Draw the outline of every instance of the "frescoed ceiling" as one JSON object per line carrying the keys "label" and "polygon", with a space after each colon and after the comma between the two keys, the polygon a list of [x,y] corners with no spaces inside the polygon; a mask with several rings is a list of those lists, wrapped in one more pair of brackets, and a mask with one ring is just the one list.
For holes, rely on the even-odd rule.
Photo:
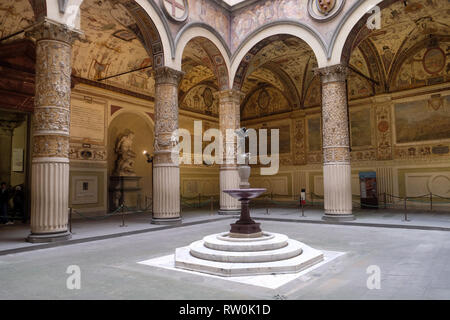
{"label": "frescoed ceiling", "polygon": [[[84,0],[81,7],[81,28],[85,33],[82,39],[75,41],[73,48],[73,75],[79,77],[102,82],[114,86],[148,95],[154,96],[154,81],[151,75],[152,60],[139,38],[139,30],[135,20],[121,4],[115,1],[95,0]],[[104,80],[101,79],[144,67],[149,68]]]}
{"label": "frescoed ceiling", "polygon": [[[241,90],[246,96],[243,103],[243,120],[247,117],[256,117],[273,112],[282,112],[289,111],[300,106],[305,89],[313,77],[312,69],[318,66],[313,52],[305,42],[295,37],[289,36],[280,36],[268,42],[254,54],[248,67],[246,72],[246,76],[242,84]],[[265,106],[267,100],[273,108]],[[261,112],[258,111],[258,104],[262,104],[259,107]],[[244,109],[249,107],[249,111]]]}
{"label": "frescoed ceiling", "polygon": [[[34,13],[30,4],[29,0],[2,0],[0,3],[0,38],[5,37],[23,29],[33,24],[34,22]],[[23,33],[8,39],[3,42],[10,42],[24,37]]]}
{"label": "frescoed ceiling", "polygon": [[[450,39],[450,8],[448,0],[416,0],[406,2],[406,7],[403,1],[396,2],[381,11],[381,29],[368,31],[365,27],[360,32],[357,48],[353,50],[350,59],[350,65],[366,76],[385,85],[388,92],[418,86],[411,82],[409,86],[402,85],[402,88],[398,87],[396,79],[399,75],[400,65],[407,63],[411,64],[411,59],[415,59],[416,63],[408,73],[409,78],[420,78],[424,80],[422,86],[428,82],[424,78],[436,78],[440,75],[442,82],[450,80],[449,75],[444,69],[450,69],[450,60],[440,57],[448,63],[439,74],[428,73],[422,68],[425,51],[423,48],[441,47],[444,56],[448,56],[450,52],[446,44]],[[415,54],[422,50],[420,55]],[[376,92],[381,91],[377,87]]]}
{"label": "frescoed ceiling", "polygon": [[218,91],[219,85],[217,78],[215,66],[212,61],[211,52],[215,50],[211,48],[210,43],[204,38],[193,38],[185,47],[182,58],[182,71],[185,73],[181,81],[179,91],[179,105],[181,109],[218,117],[218,102],[213,94]]}

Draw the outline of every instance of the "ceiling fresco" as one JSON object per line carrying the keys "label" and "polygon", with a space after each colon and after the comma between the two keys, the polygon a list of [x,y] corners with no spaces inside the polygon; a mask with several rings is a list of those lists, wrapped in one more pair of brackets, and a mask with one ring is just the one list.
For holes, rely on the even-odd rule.
{"label": "ceiling fresco", "polygon": [[[154,81],[151,75],[151,69],[152,61],[138,36],[139,30],[135,20],[121,4],[115,1],[84,0],[81,9],[81,28],[84,32],[84,37],[74,42],[73,49],[73,75],[92,80],[97,80],[110,85],[148,95],[154,95]],[[150,68],[103,80],[99,79],[110,77],[133,70],[146,67]]]}
{"label": "ceiling fresco", "polygon": [[[34,13],[30,4],[29,0],[2,0],[0,3],[0,38],[2,38],[24,29],[34,23]],[[24,37],[23,33],[5,40],[5,42],[10,42]]]}

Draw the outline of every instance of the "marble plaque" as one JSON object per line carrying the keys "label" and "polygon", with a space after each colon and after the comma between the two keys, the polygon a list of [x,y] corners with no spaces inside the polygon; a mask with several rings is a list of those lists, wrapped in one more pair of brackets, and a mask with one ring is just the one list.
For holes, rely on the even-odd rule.
{"label": "marble plaque", "polygon": [[71,112],[70,133],[72,139],[88,139],[91,141],[96,141],[102,143],[104,142],[105,134],[105,105],[100,103],[94,103],[96,102],[89,103],[82,101],[72,100]]}

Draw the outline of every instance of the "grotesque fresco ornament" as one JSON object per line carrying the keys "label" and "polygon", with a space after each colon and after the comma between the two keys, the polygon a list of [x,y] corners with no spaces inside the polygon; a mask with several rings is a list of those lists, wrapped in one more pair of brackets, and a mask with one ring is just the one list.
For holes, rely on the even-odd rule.
{"label": "grotesque fresco ornament", "polygon": [[166,15],[173,20],[177,21],[178,22],[182,22],[186,20],[188,16],[188,5],[187,0],[160,0],[161,5]]}
{"label": "grotesque fresco ornament", "polygon": [[430,74],[434,74],[438,73],[444,68],[446,60],[446,56],[442,49],[438,47],[434,47],[436,48],[431,48],[426,51],[423,57],[423,67],[426,72]]}
{"label": "grotesque fresco ornament", "polygon": [[340,12],[343,7],[345,0],[308,0],[308,12],[310,16],[314,19],[318,21],[327,21],[333,18]]}

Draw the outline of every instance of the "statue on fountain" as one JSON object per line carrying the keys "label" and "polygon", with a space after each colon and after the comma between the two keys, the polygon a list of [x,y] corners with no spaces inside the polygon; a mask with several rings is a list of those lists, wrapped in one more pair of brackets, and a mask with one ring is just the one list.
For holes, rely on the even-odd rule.
{"label": "statue on fountain", "polygon": [[[250,199],[255,198],[259,196],[267,190],[264,188],[250,188],[250,185],[248,181],[251,170],[249,163],[250,153],[242,153],[237,155],[237,157],[244,160],[243,164],[239,165],[238,170],[241,183],[239,189],[232,189],[224,190],[222,191],[237,199],[241,202],[241,210],[240,219],[231,225],[231,229],[229,235],[230,237],[239,238],[254,238],[263,236],[260,226],[260,223],[256,223],[250,216],[249,205]],[[249,136],[246,127],[236,130],[236,134],[240,137],[245,139]]]}

